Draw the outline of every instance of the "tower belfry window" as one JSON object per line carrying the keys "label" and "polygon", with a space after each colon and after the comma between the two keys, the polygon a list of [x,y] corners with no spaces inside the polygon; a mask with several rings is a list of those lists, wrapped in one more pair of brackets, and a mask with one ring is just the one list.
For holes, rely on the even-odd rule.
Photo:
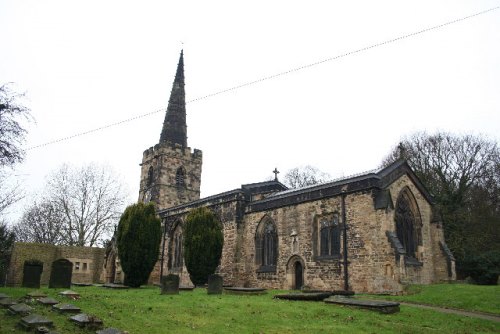
{"label": "tower belfry window", "polygon": [[178,189],[182,189],[185,188],[185,171],[183,167],[179,167],[177,170],[176,175],[176,185]]}

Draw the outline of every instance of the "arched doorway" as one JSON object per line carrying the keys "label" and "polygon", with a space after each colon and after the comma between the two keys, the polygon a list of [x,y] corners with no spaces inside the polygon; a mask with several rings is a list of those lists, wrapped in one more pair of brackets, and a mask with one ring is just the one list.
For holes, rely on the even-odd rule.
{"label": "arched doorway", "polygon": [[289,289],[301,290],[306,283],[304,279],[305,266],[305,262],[301,257],[297,255],[293,255],[293,256],[289,258],[286,268],[286,279],[285,288]]}
{"label": "arched doorway", "polygon": [[296,261],[294,264],[294,289],[296,290],[300,290],[303,286],[303,269],[302,265],[300,261]]}

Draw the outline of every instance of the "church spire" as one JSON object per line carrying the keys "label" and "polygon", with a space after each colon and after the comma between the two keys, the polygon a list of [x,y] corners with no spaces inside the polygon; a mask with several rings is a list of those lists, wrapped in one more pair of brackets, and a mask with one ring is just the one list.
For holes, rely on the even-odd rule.
{"label": "church spire", "polygon": [[185,147],[187,146],[187,136],[186,113],[185,100],[184,77],[184,69],[183,50],[181,50],[180,57],[167,109],[160,138],[160,143],[167,142],[180,144]]}

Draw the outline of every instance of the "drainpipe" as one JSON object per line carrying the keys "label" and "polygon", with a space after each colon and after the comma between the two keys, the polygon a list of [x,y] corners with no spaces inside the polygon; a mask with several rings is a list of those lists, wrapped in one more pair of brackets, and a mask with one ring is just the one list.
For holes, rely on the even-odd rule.
{"label": "drainpipe", "polygon": [[346,217],[345,200],[346,195],[342,193],[341,200],[342,219],[343,223],[343,255],[344,277],[344,290],[347,291],[349,290],[348,266],[348,257],[347,236],[347,229],[348,229]]}

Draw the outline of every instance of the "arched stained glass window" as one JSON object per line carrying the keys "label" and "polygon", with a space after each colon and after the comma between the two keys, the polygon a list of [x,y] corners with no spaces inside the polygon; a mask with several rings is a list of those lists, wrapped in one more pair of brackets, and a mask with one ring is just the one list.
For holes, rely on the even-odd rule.
{"label": "arched stained glass window", "polygon": [[339,218],[338,214],[334,214],[333,218],[320,221],[320,256],[335,256],[340,255],[340,233]]}
{"label": "arched stained glass window", "polygon": [[395,212],[395,217],[396,233],[399,240],[403,246],[408,257],[417,258],[417,249],[418,245],[422,245],[421,234],[421,219],[419,210],[415,199],[409,188],[404,188],[401,192],[397,200]]}
{"label": "arched stained glass window", "polygon": [[278,254],[278,243],[277,230],[275,225],[271,219],[265,218],[259,225],[257,229],[255,238],[256,258],[256,264],[260,266],[261,271],[274,271],[276,267]]}

